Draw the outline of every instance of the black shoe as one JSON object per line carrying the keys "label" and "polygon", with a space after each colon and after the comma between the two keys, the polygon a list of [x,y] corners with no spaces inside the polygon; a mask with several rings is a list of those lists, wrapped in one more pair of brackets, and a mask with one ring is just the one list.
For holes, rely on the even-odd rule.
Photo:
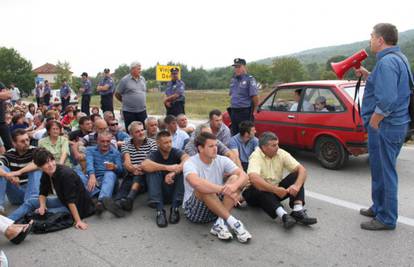
{"label": "black shoe", "polygon": [[306,210],[303,209],[299,211],[293,211],[291,212],[291,216],[298,222],[304,225],[312,225],[317,223],[317,219],[315,218],[310,217],[306,214]]}
{"label": "black shoe", "polygon": [[104,210],[105,209],[102,201],[97,201],[95,205],[95,211],[97,215],[101,215]]}
{"label": "black shoe", "polygon": [[156,219],[156,223],[158,227],[163,228],[168,226],[167,217],[166,219],[166,214],[165,210],[158,210],[157,213]]}
{"label": "black shoe", "polygon": [[25,231],[22,230],[17,236],[10,240],[12,243],[17,245],[24,241],[28,234],[30,234],[32,230],[33,222],[31,222],[25,230]]}
{"label": "black shoe", "polygon": [[379,230],[393,230],[395,229],[395,225],[394,227],[386,225],[382,223],[375,219],[372,220],[367,222],[361,223],[361,228],[365,230],[374,230],[372,231]]}
{"label": "black shoe", "polygon": [[364,208],[360,209],[360,214],[364,216],[374,218],[375,216],[375,214],[371,208]]}
{"label": "black shoe", "polygon": [[122,198],[120,201],[122,209],[126,211],[132,211],[133,207],[133,200],[129,198]]}
{"label": "black shoe", "polygon": [[296,221],[293,217],[288,214],[285,214],[282,216],[283,226],[285,229],[289,229],[293,227],[296,223]]}
{"label": "black shoe", "polygon": [[169,218],[169,223],[173,224],[177,224],[179,222],[180,218],[179,209],[177,208],[172,208],[171,206]]}
{"label": "black shoe", "polygon": [[117,217],[124,217],[125,215],[124,211],[119,207],[116,205],[114,201],[110,198],[105,198],[103,201],[104,206],[106,209]]}

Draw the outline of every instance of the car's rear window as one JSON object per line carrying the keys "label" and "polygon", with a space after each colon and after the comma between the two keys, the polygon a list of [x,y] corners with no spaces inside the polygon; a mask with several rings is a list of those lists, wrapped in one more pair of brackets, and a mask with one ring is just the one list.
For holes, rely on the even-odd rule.
{"label": "car's rear window", "polygon": [[[343,88],[346,93],[353,99],[354,99],[355,95],[355,86],[350,86],[352,87],[345,87]],[[362,103],[364,91],[365,87],[363,86],[361,86],[359,90],[359,95],[358,95],[360,102],[361,103]]]}

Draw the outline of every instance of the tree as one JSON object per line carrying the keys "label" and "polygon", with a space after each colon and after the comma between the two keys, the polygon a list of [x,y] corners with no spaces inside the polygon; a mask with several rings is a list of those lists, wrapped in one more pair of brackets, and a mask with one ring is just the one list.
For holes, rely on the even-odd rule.
{"label": "tree", "polygon": [[307,71],[308,79],[312,80],[316,80],[320,79],[321,75],[321,70],[323,67],[322,68],[316,63],[309,63],[311,64],[307,64],[305,67]]}
{"label": "tree", "polygon": [[70,86],[72,86],[72,82],[71,77],[72,73],[70,70],[70,63],[65,61],[64,62],[58,61],[57,65],[56,66],[56,70],[57,74],[56,79],[56,83],[60,88],[60,86],[64,79],[65,80],[66,80]]}
{"label": "tree", "polygon": [[274,81],[273,80],[271,69],[268,65],[253,63],[252,64],[248,64],[248,73],[255,77],[256,81],[257,81],[262,84],[270,84]]}
{"label": "tree", "polygon": [[8,87],[12,82],[23,91],[29,94],[31,90],[34,86],[34,81],[36,74],[32,70],[32,66],[31,62],[22,57],[16,50],[12,48],[0,47],[0,80]]}
{"label": "tree", "polygon": [[113,77],[116,83],[120,81],[124,76],[130,73],[130,69],[128,65],[124,64],[122,64],[116,68],[113,74]]}
{"label": "tree", "polygon": [[303,80],[304,76],[304,72],[303,67],[300,61],[297,59],[293,57],[282,57],[274,60],[271,69],[271,71],[273,75],[275,81],[280,82],[290,82]]}

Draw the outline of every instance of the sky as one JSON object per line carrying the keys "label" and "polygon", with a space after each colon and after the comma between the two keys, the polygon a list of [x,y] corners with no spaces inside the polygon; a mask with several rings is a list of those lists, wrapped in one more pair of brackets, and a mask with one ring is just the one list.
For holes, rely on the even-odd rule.
{"label": "sky", "polygon": [[121,64],[129,64],[134,61],[139,61],[144,69],[158,64],[165,64],[170,61],[183,63],[188,66],[210,68],[229,66],[236,57],[244,58],[249,62],[268,57],[279,56],[314,48],[355,42],[368,39],[374,25],[380,22],[391,22],[402,32],[414,28],[414,21],[413,17],[414,1],[401,0],[387,1],[324,1],[320,0],[308,1],[225,0],[193,1],[182,0],[170,1],[162,0],[132,1],[118,0],[114,1],[60,0],[0,0],[1,17],[0,28],[1,37],[0,46],[11,47],[15,49],[25,58],[31,61],[34,68],[47,62],[56,64],[58,60],[69,62],[74,75],[79,76],[84,70],[92,76],[106,68],[113,70]]}

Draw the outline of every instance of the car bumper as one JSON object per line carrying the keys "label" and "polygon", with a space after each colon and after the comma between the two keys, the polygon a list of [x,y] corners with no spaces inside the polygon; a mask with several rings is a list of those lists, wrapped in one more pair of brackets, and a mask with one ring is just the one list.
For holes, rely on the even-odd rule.
{"label": "car bumper", "polygon": [[346,147],[350,154],[356,156],[368,153],[368,149],[367,142],[347,142],[346,145]]}

